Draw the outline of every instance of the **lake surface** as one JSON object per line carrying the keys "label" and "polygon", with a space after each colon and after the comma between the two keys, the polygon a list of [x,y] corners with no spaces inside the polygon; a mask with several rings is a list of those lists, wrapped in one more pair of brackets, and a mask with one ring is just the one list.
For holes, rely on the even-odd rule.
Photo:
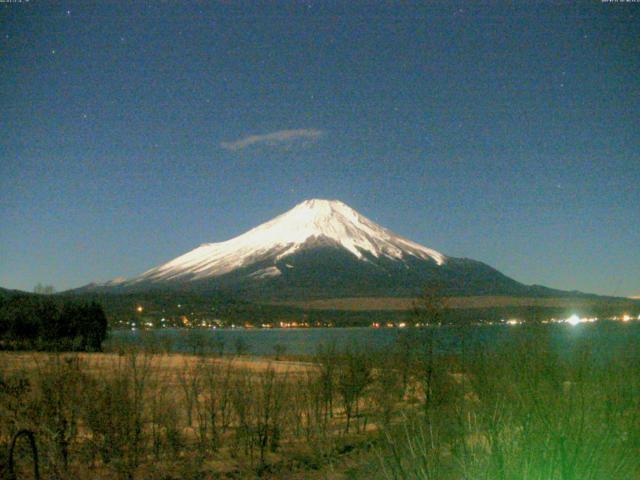
{"label": "lake surface", "polygon": [[[304,355],[315,353],[320,346],[334,345],[338,350],[350,347],[357,347],[375,350],[391,348],[399,335],[415,336],[419,340],[429,333],[433,333],[438,351],[458,351],[462,349],[491,348],[521,339],[534,334],[531,328],[524,326],[491,325],[459,327],[448,326],[425,329],[365,328],[240,329],[169,329],[145,331],[116,330],[111,333],[106,345],[112,347],[123,344],[136,344],[167,351],[216,353],[222,348],[225,353],[235,353],[238,348],[251,355],[273,355],[280,346],[284,348],[287,354]],[[537,328],[548,336],[550,344],[560,353],[572,351],[576,348],[587,346],[598,355],[606,356],[610,352],[630,349],[640,344],[640,322],[636,321],[627,323],[602,321],[596,323],[575,325],[563,324],[543,325]]]}

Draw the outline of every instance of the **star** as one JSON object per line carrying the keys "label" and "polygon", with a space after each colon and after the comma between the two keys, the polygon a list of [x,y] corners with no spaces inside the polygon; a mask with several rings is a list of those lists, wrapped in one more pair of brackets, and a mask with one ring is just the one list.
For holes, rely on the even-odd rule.
{"label": "star", "polygon": [[51,52],[52,55],[55,55],[56,54],[56,50],[54,49],[52,49]]}
{"label": "star", "polygon": [[70,16],[71,14],[71,10],[67,10],[66,13],[67,16]]}

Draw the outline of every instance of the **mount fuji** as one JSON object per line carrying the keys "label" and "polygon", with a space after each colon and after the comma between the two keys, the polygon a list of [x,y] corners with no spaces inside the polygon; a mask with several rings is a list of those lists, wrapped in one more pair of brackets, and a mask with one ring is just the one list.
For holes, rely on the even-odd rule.
{"label": "mount fuji", "polygon": [[567,293],[538,286],[527,286],[508,277],[484,263],[469,259],[450,257],[402,237],[368,219],[347,205],[337,200],[312,199],[302,202],[287,212],[232,239],[217,243],[206,243],[166,263],[151,269],[132,279],[90,285],[81,289],[117,292],[132,292],[166,290],[184,290],[202,292],[221,290],[232,291],[253,300],[303,299],[366,296],[414,296],[428,285],[436,285],[446,295],[507,295],[546,296]]}

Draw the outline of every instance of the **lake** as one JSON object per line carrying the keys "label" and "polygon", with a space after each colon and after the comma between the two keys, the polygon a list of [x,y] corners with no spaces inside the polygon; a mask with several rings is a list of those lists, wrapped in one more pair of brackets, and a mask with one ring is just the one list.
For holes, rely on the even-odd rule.
{"label": "lake", "polygon": [[[176,352],[192,352],[196,350],[207,353],[214,353],[223,348],[225,353],[235,353],[238,347],[251,355],[273,355],[279,346],[285,347],[287,354],[300,355],[314,354],[320,345],[334,345],[338,350],[353,346],[370,349],[389,349],[400,335],[421,336],[427,331],[433,332],[438,350],[443,351],[458,351],[462,348],[488,348],[517,340],[531,334],[532,329],[523,325],[485,325],[463,327],[447,326],[424,329],[365,328],[235,329],[170,329],[143,331],[117,330],[112,332],[106,346],[111,348],[119,344],[134,344],[150,346]],[[568,324],[553,324],[543,325],[538,328],[548,334],[552,345],[561,353],[583,346],[588,346],[599,355],[605,356],[609,352],[632,348],[640,339],[640,322],[624,322],[601,321],[572,326]]]}

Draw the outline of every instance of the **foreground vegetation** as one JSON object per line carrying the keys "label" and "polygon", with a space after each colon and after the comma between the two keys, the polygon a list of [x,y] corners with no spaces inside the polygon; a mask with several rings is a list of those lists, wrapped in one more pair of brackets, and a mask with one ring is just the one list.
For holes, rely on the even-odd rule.
{"label": "foreground vegetation", "polygon": [[[23,428],[35,432],[41,478],[306,478],[527,479],[546,480],[639,478],[640,470],[640,356],[633,342],[603,356],[602,345],[575,345],[560,353],[552,346],[547,326],[516,328],[509,340],[497,346],[469,345],[467,331],[460,328],[455,351],[443,354],[429,328],[401,336],[393,348],[381,353],[355,347],[339,351],[327,345],[303,362],[233,357],[162,354],[156,349],[122,351],[103,354],[53,354],[3,353],[0,361],[0,463],[6,476],[11,438]],[[30,478],[32,458],[25,436],[18,441],[14,453],[19,478]],[[583,328],[606,328],[598,324]]]}

